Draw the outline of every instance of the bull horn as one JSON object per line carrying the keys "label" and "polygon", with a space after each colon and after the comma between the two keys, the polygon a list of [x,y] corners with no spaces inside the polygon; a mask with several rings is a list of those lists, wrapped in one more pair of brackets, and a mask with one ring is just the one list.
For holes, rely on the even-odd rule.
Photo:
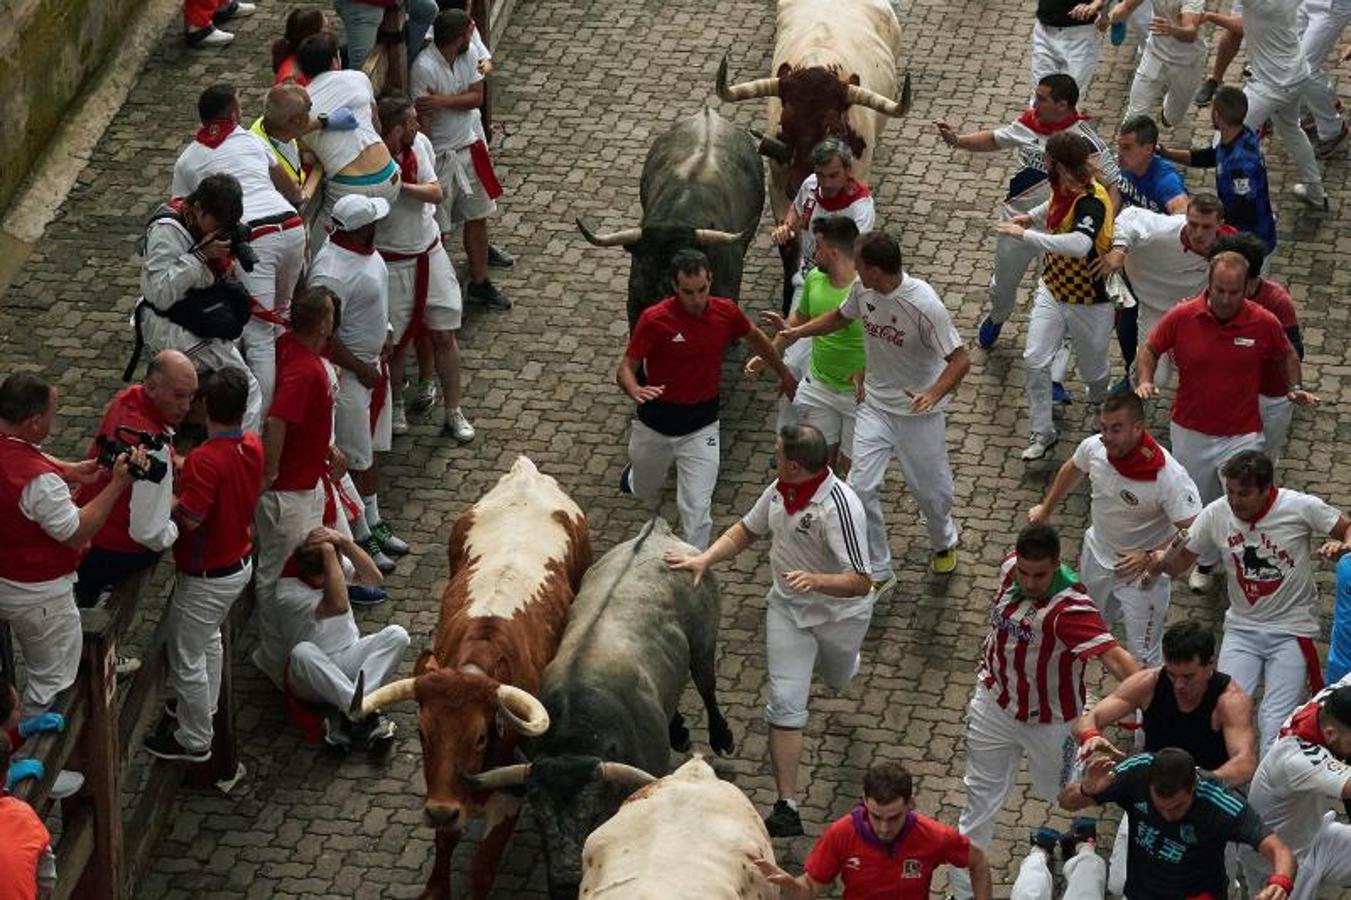
{"label": "bull horn", "polygon": [[603,781],[635,789],[646,786],[656,781],[656,777],[639,768],[622,763],[610,762],[602,762],[597,765],[597,777]]}
{"label": "bull horn", "polygon": [[461,773],[460,778],[462,783],[474,790],[487,791],[523,785],[528,781],[531,770],[531,764],[523,763],[498,767],[482,773],[475,774]]}
{"label": "bull horn", "polygon": [[348,712],[349,719],[359,721],[387,706],[396,703],[413,699],[415,690],[415,678],[404,678],[378,688],[368,695],[364,696],[364,674],[358,678],[357,688],[354,692],[353,700]]}
{"label": "bull horn", "polygon": [[911,103],[910,77],[907,72],[903,86],[899,102],[891,100],[865,88],[855,85],[846,85],[846,94],[848,102],[852,104],[867,107],[890,117],[897,117],[905,115],[909,110]]}
{"label": "bull horn", "polygon": [[536,737],[544,733],[549,727],[550,721],[548,713],[542,703],[530,693],[514,686],[502,684],[498,686],[496,694],[499,708],[504,716],[518,732],[528,737]]}
{"label": "bull horn", "polygon": [[757,143],[757,152],[762,155],[782,164],[787,164],[791,158],[791,152],[786,144],[776,138],[771,137],[756,129],[747,129],[749,133]]}
{"label": "bull horn", "polygon": [[711,229],[696,229],[693,230],[696,243],[703,245],[719,245],[736,243],[741,240],[743,234]]}
{"label": "bull horn", "polygon": [[608,234],[598,235],[591,231],[579,216],[575,221],[583,237],[590,243],[595,246],[605,247],[626,246],[636,243],[641,239],[641,228],[629,228]]}
{"label": "bull horn", "polygon": [[773,77],[744,82],[729,86],[727,82],[728,72],[728,59],[725,53],[716,75],[716,89],[719,97],[725,101],[734,102],[765,97],[778,97],[779,80]]}

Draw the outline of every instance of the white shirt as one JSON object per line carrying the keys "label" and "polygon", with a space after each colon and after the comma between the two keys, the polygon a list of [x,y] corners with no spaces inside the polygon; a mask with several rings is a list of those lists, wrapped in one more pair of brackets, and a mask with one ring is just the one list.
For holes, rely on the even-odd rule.
{"label": "white shirt", "polygon": [[[431,94],[456,94],[464,92],[484,78],[477,68],[479,58],[472,46],[448,63],[436,46],[430,46],[417,56],[410,71],[410,96],[414,98]],[[422,124],[437,153],[461,149],[485,138],[479,109],[438,109]]]}
{"label": "white shirt", "polygon": [[1133,206],[1122,211],[1115,220],[1113,243],[1126,248],[1124,270],[1134,295],[1140,303],[1160,312],[1165,312],[1181,301],[1199,294],[1207,285],[1209,263],[1207,257],[1190,250],[1183,244],[1182,235],[1186,222],[1186,214],[1166,215]]}
{"label": "white shirt", "polygon": [[[1278,739],[1263,757],[1249,786],[1248,802],[1289,848],[1300,863],[1322,825],[1324,813],[1330,810],[1342,811],[1342,792],[1351,776],[1351,767],[1339,760],[1324,747],[1306,742],[1292,734]],[[1337,683],[1328,686],[1311,701],[1319,703],[1336,688],[1351,684],[1351,674]],[[1284,724],[1290,726],[1293,715]]]}
{"label": "white shirt", "polygon": [[[884,412],[899,415],[913,415],[910,394],[919,394],[931,387],[947,364],[946,358],[964,345],[941,299],[927,282],[904,273],[897,289],[885,295],[864,287],[861,281],[856,281],[839,311],[848,319],[862,319],[865,338],[865,402]],[[945,397],[934,409],[941,410],[947,406],[949,398]]]}
{"label": "white shirt", "polygon": [[169,445],[157,451],[147,451],[148,456],[166,464],[166,473],[158,484],[144,479],[134,481],[130,490],[129,510],[130,514],[128,533],[133,540],[149,550],[162,551],[172,546],[179,537],[178,528],[172,517],[174,494],[174,475]]}
{"label": "white shirt", "polygon": [[795,570],[831,574],[850,572],[866,575],[869,571],[864,509],[854,490],[829,473],[806,506],[794,514],[788,513],[775,484],[770,484],[742,520],[744,527],[756,536],[772,535],[770,563],[774,578],[768,598],[785,606],[798,628],[805,628],[870,613],[875,596],[871,591],[859,597],[841,598],[815,592],[801,593],[793,590],[783,580],[784,573]]}
{"label": "white shirt", "polygon": [[[1199,58],[1204,59],[1207,53],[1207,44],[1198,32],[1197,40],[1189,43],[1167,36],[1151,33],[1148,37],[1138,70],[1149,77],[1158,77],[1165,66],[1190,65]],[[1153,16],[1166,18],[1177,26],[1181,26],[1181,18],[1184,13],[1199,14],[1205,10],[1205,0],[1153,0]]]}
{"label": "white shirt", "polygon": [[285,213],[295,214],[295,209],[275,188],[269,173],[273,158],[267,145],[255,134],[239,126],[216,147],[212,148],[195,140],[182,151],[175,163],[170,194],[175,197],[187,197],[207,175],[219,173],[231,175],[239,181],[243,196],[243,219],[245,223]]}
{"label": "white shirt", "polygon": [[322,73],[310,81],[306,88],[311,98],[313,115],[328,114],[340,107],[347,107],[355,116],[359,127],[350,131],[320,130],[311,132],[300,139],[316,154],[327,176],[335,175],[352,163],[367,147],[383,142],[373,125],[372,112],[375,96],[369,77],[360,70],[330,70]]}
{"label": "white shirt", "polygon": [[323,595],[322,590],[311,587],[299,577],[280,577],[276,583],[275,600],[264,616],[259,617],[259,645],[253,660],[280,688],[285,663],[296,644],[312,639],[317,631],[318,622],[314,613]]}
{"label": "white shirt", "polygon": [[[437,204],[423,202],[400,191],[387,216],[376,223],[375,243],[380,250],[403,254],[421,254],[440,238],[440,230],[435,219]],[[429,139],[420,132],[415,135],[412,148],[418,160],[418,184],[437,183],[433,148]]]}
{"label": "white shirt", "polygon": [[328,287],[341,301],[340,322],[334,336],[362,361],[373,364],[378,361],[389,326],[387,268],[379,253],[364,254],[352,252],[328,240],[311,263],[309,283],[312,287]]}
{"label": "white shirt", "polygon": [[817,219],[835,216],[846,216],[856,223],[860,235],[873,230],[875,223],[875,203],[871,194],[857,198],[843,209],[827,210],[821,205],[818,193],[818,177],[812,172],[802,183],[793,202],[793,208],[799,217],[800,264],[799,275],[804,276],[815,264],[815,236],[810,226]]}
{"label": "white shirt", "polygon": [[1312,560],[1314,543],[1322,544],[1341,517],[1339,511],[1317,497],[1281,487],[1273,504],[1255,523],[1245,522],[1234,516],[1226,498],[1222,497],[1206,506],[1192,524],[1187,549],[1199,556],[1219,551],[1226,571],[1230,604],[1225,619],[1226,625],[1300,637],[1314,637],[1320,633],[1318,599]]}
{"label": "white shirt", "polygon": [[1195,517],[1202,510],[1198,490],[1183,466],[1164,448],[1165,464],[1152,482],[1124,477],[1111,462],[1100,435],[1093,435],[1081,442],[1071,457],[1072,465],[1089,477],[1091,488],[1091,526],[1085,534],[1084,544],[1101,566],[1109,569],[1115,566],[1121,553],[1131,550],[1152,549],[1161,545],[1175,533],[1174,523]]}
{"label": "white shirt", "polygon": [[[55,473],[48,472],[39,475],[26,484],[20,495],[19,510],[26,517],[38,525],[48,537],[63,543],[74,535],[79,527],[79,508],[75,505],[67,482]],[[38,582],[21,582],[0,578],[0,595],[5,598],[7,609],[22,604],[39,605],[68,595],[76,579],[73,572],[59,578]]]}
{"label": "white shirt", "polygon": [[1255,84],[1263,84],[1279,88],[1294,87],[1310,76],[1309,66],[1301,49],[1300,31],[1297,19],[1302,4],[1291,0],[1255,0],[1251,3],[1244,1],[1242,12],[1245,51]]}
{"label": "white shirt", "polygon": [[[1016,120],[1008,125],[995,130],[992,135],[996,146],[1001,149],[1016,149],[1021,168],[1010,178],[1005,203],[1012,212],[1025,213],[1051,198],[1045,156],[1045,145],[1050,135],[1037,132]],[[1117,184],[1120,177],[1118,165],[1112,152],[1086,121],[1080,120],[1065,130],[1072,131],[1088,141],[1093,150],[1090,160],[1100,172],[1099,180],[1106,188]]]}

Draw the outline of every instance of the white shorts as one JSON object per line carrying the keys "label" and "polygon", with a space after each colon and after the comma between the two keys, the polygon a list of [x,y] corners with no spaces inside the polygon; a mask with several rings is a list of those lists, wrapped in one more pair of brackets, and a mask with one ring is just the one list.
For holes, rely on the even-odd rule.
{"label": "white shorts", "polygon": [[800,383],[793,401],[800,424],[813,426],[821,431],[829,445],[839,445],[846,456],[852,456],[855,416],[858,405],[853,392],[841,393],[814,380],[809,373]]}
{"label": "white shorts", "polygon": [[372,389],[364,387],[353,372],[340,369],[338,394],[335,403],[334,441],[345,456],[350,469],[360,472],[369,469],[374,461],[374,453],[390,451],[392,441],[392,399],[387,381],[384,387],[385,398],[379,418],[372,427],[371,417]]}
{"label": "white shorts", "polygon": [[455,225],[488,218],[496,214],[497,208],[495,201],[488,197],[474,168],[469,147],[456,150],[438,150],[436,157],[436,171],[438,180],[445,190],[445,196],[437,209],[437,221],[443,233],[449,232]]}
{"label": "white shorts", "polygon": [[767,723],[782,728],[802,728],[808,720],[807,708],[813,671],[819,659],[821,673],[829,686],[836,691],[844,690],[858,671],[861,647],[871,620],[871,608],[864,614],[805,628],[797,625],[789,611],[771,597],[766,604],[766,661],[768,680],[768,700],[765,711]]}
{"label": "white shorts", "polygon": [[[426,303],[423,314],[423,324],[432,331],[454,331],[460,329],[462,318],[462,295],[453,267],[443,246],[438,243],[428,251],[429,278]],[[414,307],[414,290],[418,259],[387,262],[388,280],[388,314],[396,342],[401,341],[410,322]]]}

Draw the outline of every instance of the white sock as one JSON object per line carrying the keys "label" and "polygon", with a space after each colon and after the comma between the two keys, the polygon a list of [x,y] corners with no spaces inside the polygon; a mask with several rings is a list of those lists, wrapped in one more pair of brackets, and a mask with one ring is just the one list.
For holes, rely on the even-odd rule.
{"label": "white sock", "polygon": [[365,510],[366,523],[369,527],[373,527],[379,524],[381,520],[378,507],[378,499],[376,494],[362,498]]}

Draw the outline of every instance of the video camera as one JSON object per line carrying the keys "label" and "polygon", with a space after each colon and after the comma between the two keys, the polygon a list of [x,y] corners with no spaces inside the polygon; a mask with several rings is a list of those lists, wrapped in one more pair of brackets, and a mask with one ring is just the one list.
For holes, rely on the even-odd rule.
{"label": "video camera", "polygon": [[[138,446],[150,451],[157,451],[164,448],[170,439],[166,434],[154,434],[138,430],[125,426],[116,426],[113,436],[100,434],[96,438],[96,443],[99,448],[97,460],[100,466],[110,469],[114,467],[118,458]],[[160,483],[168,472],[168,466],[165,461],[152,457],[145,467],[133,464],[129,465],[129,471],[134,479]],[[123,435],[128,435],[133,439],[127,442],[121,439]]]}
{"label": "video camera", "polygon": [[229,241],[231,254],[245,271],[252,272],[258,261],[258,257],[250,242],[252,231],[249,226],[242,223],[237,223],[220,227],[217,233],[218,237]]}

